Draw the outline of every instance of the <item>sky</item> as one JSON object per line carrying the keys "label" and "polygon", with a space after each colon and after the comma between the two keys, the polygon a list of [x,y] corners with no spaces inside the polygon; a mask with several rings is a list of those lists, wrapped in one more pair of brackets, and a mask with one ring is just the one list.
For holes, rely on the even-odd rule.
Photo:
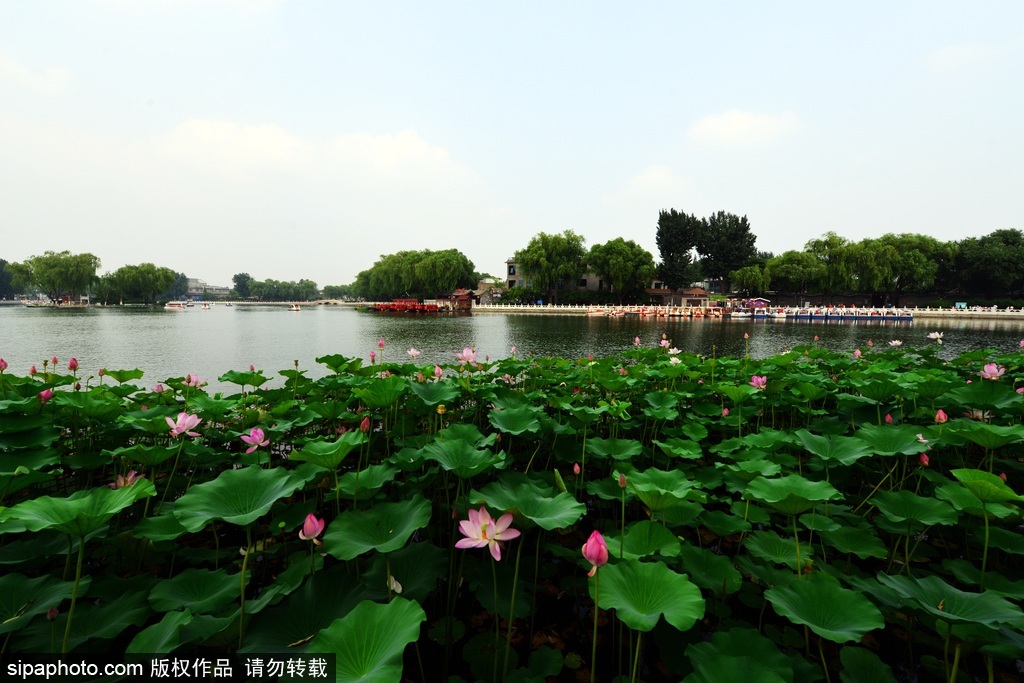
{"label": "sky", "polygon": [[1024,225],[1024,86],[1024,2],[658,2],[219,0],[0,0],[0,258],[17,262],[48,250],[93,253],[102,260],[101,273],[148,261],[223,286],[239,271],[258,279],[313,280],[320,286],[350,283],[383,255],[402,250],[458,248],[482,271],[503,278],[505,261],[539,232],[576,231],[590,247],[623,236],[658,256],[655,238],[659,212],[670,208],[704,217],[720,210],[748,217],[759,250],[780,254],[831,231],[853,241],[907,231],[953,241]]}

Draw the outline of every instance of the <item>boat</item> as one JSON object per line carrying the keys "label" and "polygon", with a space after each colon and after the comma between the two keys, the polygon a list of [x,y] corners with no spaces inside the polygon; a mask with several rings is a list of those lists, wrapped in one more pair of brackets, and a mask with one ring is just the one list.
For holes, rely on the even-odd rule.
{"label": "boat", "polygon": [[180,310],[184,311],[186,308],[186,303],[183,301],[168,301],[164,306],[164,310]]}
{"label": "boat", "polygon": [[204,303],[201,307],[201,310],[210,310],[211,306],[208,304]]}
{"label": "boat", "polygon": [[287,311],[297,312],[301,311],[300,305],[296,304],[292,304],[288,307]]}
{"label": "boat", "polygon": [[233,303],[229,302],[228,302],[224,305],[227,307],[233,307]]}

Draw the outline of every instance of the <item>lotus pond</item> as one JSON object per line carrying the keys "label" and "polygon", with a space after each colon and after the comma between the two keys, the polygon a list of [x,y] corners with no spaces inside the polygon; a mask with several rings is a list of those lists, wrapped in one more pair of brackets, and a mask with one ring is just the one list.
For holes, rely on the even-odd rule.
{"label": "lotus pond", "polygon": [[[109,370],[83,387],[74,363],[48,362],[33,376],[0,371],[0,632],[3,653],[335,653],[338,680],[481,681],[1015,681],[1024,672],[1024,531],[1019,481],[1024,480],[1024,353],[971,352],[946,361],[932,348],[835,353],[809,345],[765,359],[707,357],[677,352],[667,339],[654,349],[635,346],[607,358],[508,358],[490,364],[466,348],[444,367],[417,365],[415,354],[380,347],[374,363],[337,355],[317,359],[331,374],[313,380],[305,369],[227,371],[220,379],[238,392],[211,394],[189,375],[143,387],[141,370]],[[283,388],[262,389],[280,376]]]}

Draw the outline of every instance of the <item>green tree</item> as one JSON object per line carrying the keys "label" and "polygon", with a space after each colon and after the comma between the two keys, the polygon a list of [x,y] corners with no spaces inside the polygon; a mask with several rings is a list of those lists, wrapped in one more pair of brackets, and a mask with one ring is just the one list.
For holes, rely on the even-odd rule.
{"label": "green tree", "polygon": [[757,260],[756,238],[751,231],[747,217],[721,211],[704,220],[696,248],[701,257],[705,276],[709,278],[722,278],[724,292],[731,291],[729,274],[753,263]]}
{"label": "green tree", "polygon": [[587,258],[588,265],[595,273],[611,284],[620,304],[623,302],[624,296],[642,293],[655,277],[656,269],[653,256],[634,241],[619,237],[603,244],[593,246]]}
{"label": "green tree", "polygon": [[957,269],[961,276],[961,287],[969,293],[990,298],[1019,292],[1024,284],[1024,233],[1016,229],[1003,229],[979,238],[969,238],[959,242],[959,253],[957,259]]}
{"label": "green tree", "polygon": [[242,272],[234,275],[232,279],[233,283],[233,288],[237,297],[243,299],[249,298],[251,294],[250,289],[250,284],[253,279],[249,274]]}
{"label": "green tree", "polygon": [[671,209],[667,211],[662,210],[659,215],[656,240],[661,260],[659,268],[659,276],[668,288],[677,289],[685,287],[696,280],[694,276],[694,261],[693,254],[703,230],[703,220],[689,214]]}
{"label": "green tree", "polygon": [[354,296],[353,289],[353,285],[324,285],[322,292],[324,298],[331,299],[349,299]]}
{"label": "green tree", "polygon": [[5,259],[0,259],[0,299],[4,299],[13,298],[15,292],[12,285],[13,279],[13,274],[7,267],[8,263]]}
{"label": "green tree", "polygon": [[743,267],[729,274],[729,279],[733,286],[740,290],[750,295],[760,295],[768,291],[771,280],[770,273],[756,264]]}
{"label": "green tree", "polygon": [[558,292],[569,283],[575,283],[585,271],[587,254],[584,238],[569,229],[560,234],[549,234],[542,232],[533,237],[527,247],[515,253],[514,260],[519,265],[521,278],[529,283],[530,288],[546,292],[548,301],[558,303]]}
{"label": "green tree", "polygon": [[49,297],[51,301],[57,301],[66,295],[73,299],[78,295],[88,293],[90,287],[97,279],[96,272],[100,265],[100,259],[91,253],[73,254],[68,251],[59,252],[47,251],[42,255],[33,256],[23,262],[19,275],[26,280],[27,284],[36,286]]}
{"label": "green tree", "polygon": [[770,281],[779,291],[801,295],[806,295],[810,287],[822,279],[824,272],[824,267],[821,263],[813,254],[803,251],[790,250],[776,257],[771,258],[767,263],[765,269]]}
{"label": "green tree", "polygon": [[905,233],[884,235],[877,241],[887,248],[889,276],[885,289],[892,304],[899,307],[901,297],[907,292],[928,290],[934,283],[938,268],[938,263],[935,257],[941,252],[941,243],[933,237],[920,234]]}
{"label": "green tree", "polygon": [[849,241],[830,231],[821,238],[808,241],[804,249],[814,256],[822,267],[818,284],[823,296],[828,298],[830,303],[834,301],[834,294],[849,287],[852,276],[852,267]]}

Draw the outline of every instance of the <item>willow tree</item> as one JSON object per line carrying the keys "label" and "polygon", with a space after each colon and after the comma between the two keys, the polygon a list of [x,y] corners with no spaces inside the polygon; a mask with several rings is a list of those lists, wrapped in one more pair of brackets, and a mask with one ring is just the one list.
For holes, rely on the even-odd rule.
{"label": "willow tree", "polygon": [[585,239],[571,230],[567,230],[560,234],[539,233],[532,238],[527,247],[514,253],[514,260],[520,268],[520,275],[533,289],[546,292],[549,300],[558,303],[558,291],[569,283],[575,283],[586,270],[588,253],[584,245]]}
{"label": "willow tree", "polygon": [[814,256],[822,267],[819,285],[824,297],[828,298],[830,303],[834,300],[835,294],[848,288],[852,279],[851,246],[848,240],[830,231],[820,238],[811,240],[806,243],[805,250]]}
{"label": "willow tree", "polygon": [[590,269],[612,285],[619,302],[622,303],[624,296],[640,294],[653,280],[657,272],[653,256],[634,241],[619,237],[604,244],[592,246],[587,261]]}
{"label": "willow tree", "polygon": [[88,292],[90,287],[97,279],[96,271],[100,266],[100,259],[91,253],[73,254],[68,251],[59,252],[47,251],[42,255],[32,256],[21,263],[16,271],[19,279],[24,281],[20,284],[37,287],[52,301],[60,300],[65,295],[71,298]]}

